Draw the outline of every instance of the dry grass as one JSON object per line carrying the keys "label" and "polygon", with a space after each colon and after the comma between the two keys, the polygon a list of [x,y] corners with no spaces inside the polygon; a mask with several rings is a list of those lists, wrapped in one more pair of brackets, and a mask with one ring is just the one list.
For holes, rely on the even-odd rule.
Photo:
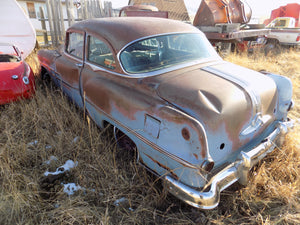
{"label": "dry grass", "polygon": [[[288,135],[286,145],[269,156],[252,171],[249,183],[245,188],[235,185],[222,193],[220,206],[214,210],[203,211],[190,207],[163,191],[159,182],[142,168],[129,160],[122,160],[108,130],[101,131],[92,123],[85,119],[81,112],[68,102],[58,89],[50,89],[37,80],[37,94],[32,100],[7,105],[2,108],[0,115],[0,191],[0,224],[300,224],[300,131],[298,122],[294,132]],[[296,106],[291,114],[294,120],[299,118],[300,84],[300,57],[298,52],[291,52],[274,57],[235,55],[228,56],[226,60],[257,70],[263,69],[288,76],[293,80]],[[51,182],[43,177],[45,171],[53,171],[59,166],[63,165],[69,159],[78,162],[78,166]],[[63,192],[61,183],[74,182],[84,188],[71,197]],[[27,60],[38,75],[38,64],[34,54]],[[58,159],[48,165],[44,163],[53,155]],[[126,201],[117,206],[113,202],[124,197]],[[30,143],[36,141],[35,145]]]}

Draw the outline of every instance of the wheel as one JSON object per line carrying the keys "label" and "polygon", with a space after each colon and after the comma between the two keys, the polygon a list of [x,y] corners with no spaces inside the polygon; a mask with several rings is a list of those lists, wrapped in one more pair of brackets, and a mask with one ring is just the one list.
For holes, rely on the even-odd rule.
{"label": "wheel", "polygon": [[42,68],[40,77],[42,81],[46,84],[49,84],[51,82],[51,78],[50,75],[46,69]]}
{"label": "wheel", "polygon": [[228,42],[223,42],[225,43],[221,43],[220,53],[221,57],[225,57],[229,55],[231,53],[232,49],[232,43]]}
{"label": "wheel", "polygon": [[269,55],[276,55],[280,54],[282,50],[279,44],[272,42],[271,42],[267,44],[266,45],[264,48],[264,52],[266,56]]}
{"label": "wheel", "polygon": [[121,152],[125,154],[125,158],[127,155],[129,158],[138,160],[138,158],[136,146],[134,142],[126,135],[116,127],[114,125],[114,137],[116,142],[119,149],[124,150]]}

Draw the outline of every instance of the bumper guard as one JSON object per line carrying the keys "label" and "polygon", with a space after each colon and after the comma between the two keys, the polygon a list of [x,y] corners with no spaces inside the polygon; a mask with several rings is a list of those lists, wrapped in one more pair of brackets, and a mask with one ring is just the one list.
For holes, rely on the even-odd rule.
{"label": "bumper guard", "polygon": [[212,209],[218,206],[220,199],[220,192],[222,191],[237,181],[244,185],[247,184],[249,170],[268,154],[274,150],[276,146],[282,144],[286,133],[288,132],[288,129],[293,128],[293,121],[289,121],[285,122],[279,122],[277,126],[274,131],[259,144],[259,145],[247,152],[241,152],[238,157],[236,161],[232,163],[212,177],[210,181],[206,186],[210,187],[209,191],[202,192],[186,185],[175,179],[170,176],[164,176],[165,184],[170,193],[174,195],[185,202],[195,207],[203,209]]}

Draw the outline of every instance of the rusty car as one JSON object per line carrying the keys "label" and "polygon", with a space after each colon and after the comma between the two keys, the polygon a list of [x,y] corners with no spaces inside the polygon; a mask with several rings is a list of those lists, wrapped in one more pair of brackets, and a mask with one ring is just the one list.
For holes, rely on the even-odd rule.
{"label": "rusty car", "polygon": [[113,125],[116,141],[122,151],[136,151],[136,160],[160,178],[169,192],[190,205],[203,209],[212,209],[220,203],[220,192],[236,182],[247,184],[247,177],[250,169],[283,142],[286,134],[293,126],[293,121],[288,118],[287,114],[293,106],[291,81],[286,77],[266,72],[258,72],[224,61],[216,52],[202,32],[194,26],[178,21],[160,18],[140,17],[121,17],[94,19],[78,22],[67,29],[65,44],[60,50],[39,50],[38,55],[41,66],[41,77],[50,77],[74,103],[87,112],[90,117],[101,129],[108,125]]}

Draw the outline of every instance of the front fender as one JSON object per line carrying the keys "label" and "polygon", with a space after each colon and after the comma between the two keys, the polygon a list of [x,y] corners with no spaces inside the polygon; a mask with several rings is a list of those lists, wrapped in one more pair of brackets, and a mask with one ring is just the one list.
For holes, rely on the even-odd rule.
{"label": "front fender", "polygon": [[58,51],[54,50],[42,50],[38,51],[38,58],[41,65],[41,66],[46,68],[47,70],[56,71],[55,62],[57,58],[61,56],[61,55]]}

